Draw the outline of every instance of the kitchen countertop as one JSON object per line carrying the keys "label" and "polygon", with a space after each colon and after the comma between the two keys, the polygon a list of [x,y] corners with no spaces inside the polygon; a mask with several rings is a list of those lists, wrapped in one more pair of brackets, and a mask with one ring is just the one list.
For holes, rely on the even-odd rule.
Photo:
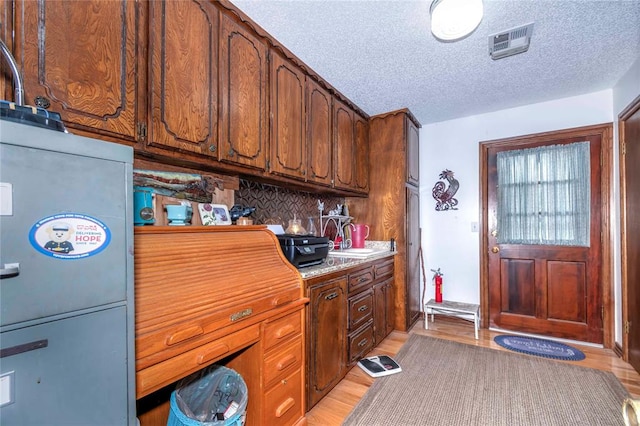
{"label": "kitchen countertop", "polygon": [[390,241],[365,241],[365,248],[378,249],[386,249],[386,251],[379,252],[363,258],[359,258],[335,256],[329,256],[320,264],[299,269],[298,271],[303,279],[306,279],[330,273],[360,265],[375,260],[396,255],[397,251],[390,251]]}

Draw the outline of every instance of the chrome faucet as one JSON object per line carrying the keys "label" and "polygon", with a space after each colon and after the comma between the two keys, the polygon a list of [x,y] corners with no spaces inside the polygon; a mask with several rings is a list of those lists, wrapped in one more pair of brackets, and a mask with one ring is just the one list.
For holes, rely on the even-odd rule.
{"label": "chrome faucet", "polygon": [[13,75],[14,87],[15,101],[14,101],[17,105],[22,106],[24,105],[24,95],[23,82],[22,77],[18,69],[17,63],[15,59],[2,39],[0,39],[0,49],[3,55],[9,64]]}

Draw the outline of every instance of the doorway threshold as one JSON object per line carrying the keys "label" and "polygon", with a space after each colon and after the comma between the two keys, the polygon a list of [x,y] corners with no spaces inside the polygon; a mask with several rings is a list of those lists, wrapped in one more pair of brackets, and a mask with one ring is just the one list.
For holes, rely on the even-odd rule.
{"label": "doorway threshold", "polygon": [[553,337],[528,333],[518,332],[498,328],[494,327],[490,327],[488,330],[501,333],[530,337],[555,341],[565,343],[575,344],[585,346],[597,348],[604,348],[603,344],[597,344],[593,343]]}

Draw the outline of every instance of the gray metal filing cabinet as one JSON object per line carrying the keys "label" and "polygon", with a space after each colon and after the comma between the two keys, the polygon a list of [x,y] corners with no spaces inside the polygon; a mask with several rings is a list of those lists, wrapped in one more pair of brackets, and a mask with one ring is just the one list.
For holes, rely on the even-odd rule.
{"label": "gray metal filing cabinet", "polygon": [[133,153],[130,147],[81,137],[52,130],[0,120],[0,266],[2,270],[0,290],[0,418],[3,425],[135,425],[135,365],[134,342],[132,169]]}

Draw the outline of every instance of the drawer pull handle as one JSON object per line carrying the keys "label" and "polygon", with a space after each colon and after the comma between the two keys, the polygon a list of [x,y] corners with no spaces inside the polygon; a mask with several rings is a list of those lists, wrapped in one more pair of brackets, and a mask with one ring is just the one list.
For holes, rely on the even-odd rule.
{"label": "drawer pull handle", "polygon": [[331,300],[337,298],[338,296],[337,292],[334,292],[326,296],[325,297],[326,300]]}
{"label": "drawer pull handle", "polygon": [[252,314],[252,308],[248,308],[237,312],[230,315],[230,322],[234,322],[249,316]]}
{"label": "drawer pull handle", "polygon": [[167,347],[178,343],[193,337],[200,335],[204,333],[203,327],[197,326],[192,326],[178,331],[174,333],[167,337],[166,342]]}
{"label": "drawer pull handle", "polygon": [[281,297],[283,296],[275,298],[274,298],[272,303],[274,307],[275,306],[279,306],[287,303],[293,300],[292,299],[290,296]]}
{"label": "drawer pull handle", "polygon": [[200,354],[197,359],[197,364],[203,364],[221,356],[227,353],[231,349],[224,343],[217,346],[203,354]]}
{"label": "drawer pull handle", "polygon": [[280,339],[289,335],[296,331],[294,326],[290,324],[280,328],[276,331],[275,336],[276,338]]}
{"label": "drawer pull handle", "polygon": [[294,355],[290,354],[287,356],[278,363],[276,367],[278,371],[281,371],[285,369],[296,362],[296,358]]}
{"label": "drawer pull handle", "polygon": [[365,277],[361,277],[358,279],[358,283],[361,283],[367,280],[367,278]]}
{"label": "drawer pull handle", "polygon": [[368,308],[368,306],[366,305],[364,305],[358,308],[359,313],[360,312],[363,312],[367,310]]}
{"label": "drawer pull handle", "polygon": [[366,339],[364,339],[360,342],[358,344],[359,347],[362,347],[366,345],[368,341],[368,339],[364,338]]}
{"label": "drawer pull handle", "polygon": [[276,417],[280,418],[281,417],[290,409],[295,405],[295,402],[293,398],[289,397],[275,410]]}

